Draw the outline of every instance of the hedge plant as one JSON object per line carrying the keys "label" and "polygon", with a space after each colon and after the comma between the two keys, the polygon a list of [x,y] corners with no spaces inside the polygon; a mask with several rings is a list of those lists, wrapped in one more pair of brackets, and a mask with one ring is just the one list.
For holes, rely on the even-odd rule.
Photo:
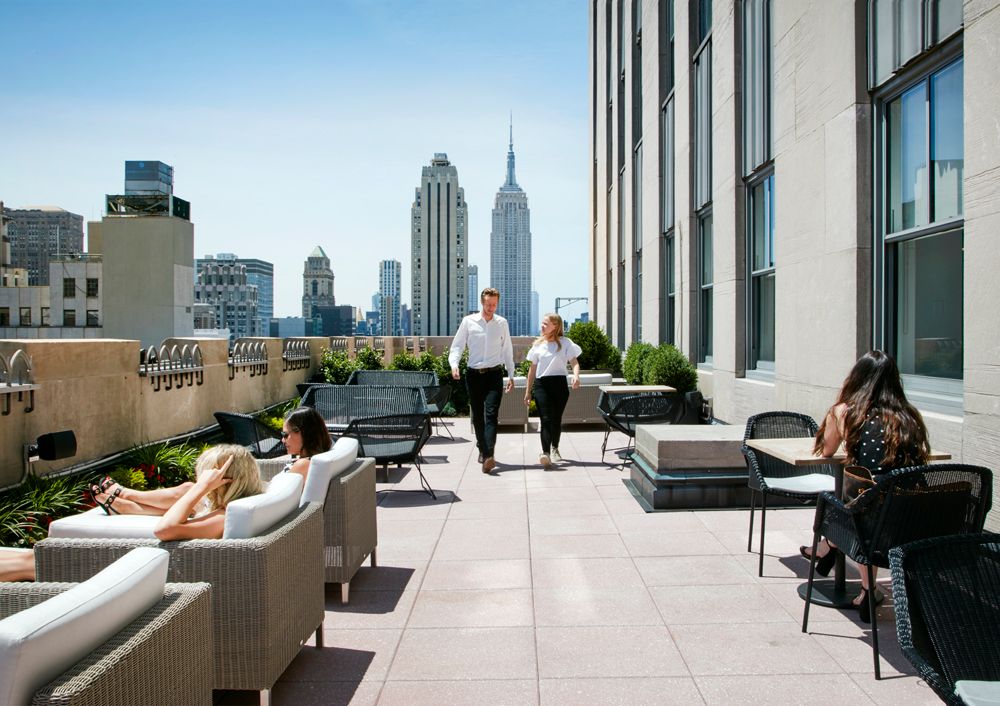
{"label": "hedge plant", "polygon": [[626,352],[623,364],[623,375],[627,383],[631,385],[642,384],[644,375],[644,368],[645,362],[649,355],[656,347],[651,344],[646,342],[636,341],[629,346]]}
{"label": "hedge plant", "polygon": [[670,344],[662,344],[649,352],[643,359],[643,370],[642,383],[650,385],[667,385],[673,387],[680,393],[690,392],[697,388],[697,374],[695,366],[674,346]]}
{"label": "hedge plant", "polygon": [[582,351],[578,358],[581,368],[591,370],[602,369],[611,370],[614,376],[622,375],[622,356],[618,348],[614,346],[605,332],[594,322],[581,322],[577,321],[570,326],[567,336],[581,347]]}

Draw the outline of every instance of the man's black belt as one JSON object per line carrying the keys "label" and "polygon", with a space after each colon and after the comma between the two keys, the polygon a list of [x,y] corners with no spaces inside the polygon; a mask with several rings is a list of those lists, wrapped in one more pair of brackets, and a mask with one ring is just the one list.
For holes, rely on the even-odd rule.
{"label": "man's black belt", "polygon": [[503,369],[501,365],[491,366],[493,367],[483,368],[468,368],[468,370],[474,372],[482,374],[497,372],[499,372]]}

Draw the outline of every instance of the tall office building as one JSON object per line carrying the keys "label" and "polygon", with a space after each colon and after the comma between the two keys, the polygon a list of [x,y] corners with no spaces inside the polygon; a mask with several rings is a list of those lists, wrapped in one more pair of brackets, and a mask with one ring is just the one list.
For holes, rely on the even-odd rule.
{"label": "tall office building", "polygon": [[258,308],[258,286],[249,283],[246,265],[240,263],[235,257],[229,258],[220,256],[219,258],[206,258],[197,260],[197,271],[194,292],[195,305],[208,305],[214,308],[215,329],[228,329],[230,340],[247,337],[265,336],[269,332],[261,327]]}
{"label": "tall office building", "polygon": [[1000,415],[1000,376],[990,374],[997,362],[995,302],[1000,298],[998,231],[1000,154],[995,117],[1000,111],[995,50],[1000,32],[1000,1],[856,2],[736,0],[637,0],[627,3],[590,0],[591,162],[590,314],[623,350],[634,340],[675,343],[698,367],[699,388],[714,401],[714,415],[735,424],[764,409],[792,409],[821,419],[858,355],[876,347],[896,358],[909,400],[922,411],[935,446],[960,455],[963,462],[995,466]]}
{"label": "tall office building", "polygon": [[379,309],[382,334],[386,336],[402,336],[401,317],[401,263],[396,260],[382,260],[379,266]]}
{"label": "tall office building", "polygon": [[315,308],[320,307],[332,307],[336,305],[334,294],[334,275],[331,269],[330,259],[320,246],[316,246],[307,259],[304,265],[303,280],[302,315],[304,319],[310,320],[315,317]]}
{"label": "tall office building", "polygon": [[[88,222],[88,247],[90,255],[100,254],[103,262],[103,320],[103,334],[109,338],[139,339],[144,347],[161,344],[164,339],[174,337],[191,337],[193,330],[194,265],[193,248],[193,226],[190,220],[190,203],[168,192],[151,190],[155,193],[106,195],[106,214],[101,222]],[[126,167],[126,181],[132,173]]]}
{"label": "tall office building", "polygon": [[531,327],[529,333],[531,335],[538,335],[540,331],[540,318],[542,314],[539,308],[539,296],[538,292],[533,290],[531,293]]}
{"label": "tall office building", "polygon": [[500,291],[498,313],[508,319],[511,335],[529,335],[531,331],[531,264],[532,260],[530,222],[530,213],[526,194],[518,185],[515,178],[515,158],[513,149],[511,129],[505,182],[496,194],[492,216],[492,226],[490,246],[490,273],[491,285]]}
{"label": "tall office building", "polygon": [[8,221],[8,235],[10,251],[9,267],[27,269],[29,285],[40,286],[49,284],[49,260],[56,257],[82,253],[83,249],[83,217],[54,206],[34,206],[21,209],[4,208],[4,214]]}
{"label": "tall office building", "polygon": [[459,185],[456,167],[451,164],[444,153],[436,153],[430,165],[422,168],[421,184],[415,191],[415,197],[411,210],[411,249],[412,263],[411,274],[412,329],[414,335],[452,336],[467,311],[466,255],[467,251],[467,207],[464,197],[464,191]]}
{"label": "tall office building", "polygon": [[240,336],[269,336],[270,321],[273,316],[273,263],[253,258],[241,258],[233,253],[219,253],[214,256],[208,255],[195,261],[196,277],[203,271],[204,266],[209,264],[226,265],[241,267],[240,276],[244,276],[246,280],[245,285],[256,287],[256,324],[252,327],[248,324],[245,330],[241,331]]}
{"label": "tall office building", "polygon": [[478,265],[468,265],[467,270],[468,293],[467,298],[467,307],[470,312],[474,311],[478,311],[479,306],[479,296],[480,292],[479,288],[478,269]]}

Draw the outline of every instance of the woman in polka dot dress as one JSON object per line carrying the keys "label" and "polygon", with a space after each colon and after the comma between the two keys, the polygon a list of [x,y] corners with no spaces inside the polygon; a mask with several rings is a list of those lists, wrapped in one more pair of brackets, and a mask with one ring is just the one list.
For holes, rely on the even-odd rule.
{"label": "woman in polka dot dress", "polygon": [[[926,464],[930,449],[927,430],[919,411],[906,400],[896,362],[881,350],[873,350],[862,356],[854,366],[844,382],[837,399],[820,426],[816,437],[815,452],[825,456],[832,456],[843,442],[847,457],[846,464],[866,467],[875,479],[895,469]],[[862,591],[856,601],[863,622],[870,616],[868,603],[872,601],[865,571],[861,571]],[[836,551],[825,539],[817,548],[817,567],[824,566],[824,575],[828,574]],[[808,559],[810,554],[808,547],[801,547],[800,552]]]}

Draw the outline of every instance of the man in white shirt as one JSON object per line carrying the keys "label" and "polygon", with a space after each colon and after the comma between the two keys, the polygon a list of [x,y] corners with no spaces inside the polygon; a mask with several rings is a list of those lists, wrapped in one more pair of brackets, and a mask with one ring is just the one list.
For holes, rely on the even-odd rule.
{"label": "man in white shirt", "polygon": [[[470,403],[470,412],[476,436],[483,473],[490,473],[495,467],[494,451],[496,439],[498,414],[502,393],[512,391],[514,369],[512,345],[507,320],[495,314],[500,294],[495,288],[486,288],[480,293],[481,312],[464,317],[450,347],[449,360],[453,379],[460,380],[459,363],[464,350],[468,346],[469,353],[466,382]],[[507,368],[507,381],[504,387],[501,364]]]}

